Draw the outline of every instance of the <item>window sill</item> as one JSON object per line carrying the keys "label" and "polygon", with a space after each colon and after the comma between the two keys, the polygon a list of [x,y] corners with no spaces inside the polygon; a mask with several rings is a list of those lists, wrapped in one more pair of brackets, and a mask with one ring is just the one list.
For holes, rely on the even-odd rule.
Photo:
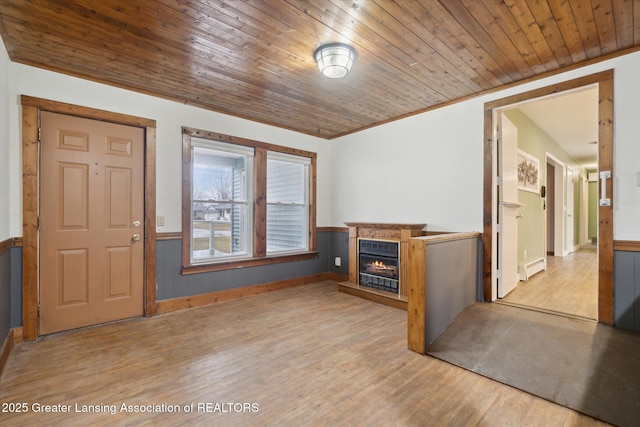
{"label": "window sill", "polygon": [[271,256],[241,260],[214,262],[216,263],[195,264],[183,266],[181,271],[182,275],[187,275],[241,268],[288,262],[299,261],[317,258],[320,254],[316,251],[309,251],[300,253],[275,256]]}

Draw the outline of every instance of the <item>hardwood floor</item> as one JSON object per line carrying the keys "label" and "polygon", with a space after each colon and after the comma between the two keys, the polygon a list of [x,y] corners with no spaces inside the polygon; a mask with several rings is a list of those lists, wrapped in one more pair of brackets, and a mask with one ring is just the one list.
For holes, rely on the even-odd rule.
{"label": "hardwood floor", "polygon": [[[142,318],[48,336],[37,342],[17,344],[0,381],[0,403],[27,403],[28,413],[0,413],[0,425],[180,425],[345,425],[416,425],[460,426],[465,425],[540,425],[569,426],[602,424],[588,417],[444,362],[406,350],[407,312],[338,292],[335,282],[322,282],[151,318]],[[180,412],[122,412],[123,405],[176,405]],[[70,413],[35,413],[36,404],[69,405]],[[101,413],[76,413],[76,404],[81,411],[84,404],[105,410]],[[184,410],[193,404],[191,413]]]}
{"label": "hardwood floor", "polygon": [[547,256],[547,270],[535,275],[527,281],[519,282],[518,286],[504,298],[502,302],[585,318],[597,320],[598,312],[598,278],[596,246],[583,247],[565,257]]}

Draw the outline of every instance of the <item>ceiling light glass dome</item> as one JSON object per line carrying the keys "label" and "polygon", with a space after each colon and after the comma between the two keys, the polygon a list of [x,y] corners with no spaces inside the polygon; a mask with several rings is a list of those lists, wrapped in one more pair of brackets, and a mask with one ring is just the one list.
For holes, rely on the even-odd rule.
{"label": "ceiling light glass dome", "polygon": [[325,77],[332,78],[341,78],[346,76],[349,72],[355,59],[355,51],[351,46],[341,43],[331,43],[319,47],[314,53],[315,60],[320,71]]}

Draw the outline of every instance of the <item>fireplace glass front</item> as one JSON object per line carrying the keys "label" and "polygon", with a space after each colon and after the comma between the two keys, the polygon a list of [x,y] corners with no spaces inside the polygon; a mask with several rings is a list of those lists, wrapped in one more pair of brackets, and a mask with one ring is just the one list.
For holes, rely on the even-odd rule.
{"label": "fireplace glass front", "polygon": [[399,246],[398,242],[359,239],[359,284],[365,286],[398,294],[399,290]]}

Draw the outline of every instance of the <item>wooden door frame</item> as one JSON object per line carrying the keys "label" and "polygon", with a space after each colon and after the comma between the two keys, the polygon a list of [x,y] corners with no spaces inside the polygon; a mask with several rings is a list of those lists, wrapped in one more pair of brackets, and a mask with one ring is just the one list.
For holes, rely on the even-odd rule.
{"label": "wooden door frame", "polygon": [[[614,101],[613,82],[614,74],[613,69],[597,73],[485,103],[484,108],[484,137],[483,220],[483,293],[485,301],[492,301],[492,243],[493,229],[492,222],[494,213],[493,200],[493,171],[495,167],[493,157],[493,110],[528,100],[558,93],[597,83],[599,95],[598,118],[599,127],[598,164],[598,171],[610,170],[614,177],[613,150],[613,138],[614,124],[613,107]],[[613,325],[614,321],[613,309],[614,297],[613,266],[613,179],[608,179],[606,192],[612,200],[611,206],[598,208],[599,219],[598,240],[598,321],[605,324]]]}
{"label": "wooden door frame", "polygon": [[22,257],[23,335],[24,340],[33,340],[39,337],[39,315],[38,311],[39,295],[38,233],[39,185],[39,120],[41,111],[46,111],[142,128],[145,134],[144,167],[144,201],[145,249],[144,259],[145,267],[143,289],[145,317],[156,315],[156,227],[155,223],[156,203],[156,148],[156,122],[153,120],[48,100],[22,95],[21,99],[22,111],[22,156],[23,178],[23,253]]}

